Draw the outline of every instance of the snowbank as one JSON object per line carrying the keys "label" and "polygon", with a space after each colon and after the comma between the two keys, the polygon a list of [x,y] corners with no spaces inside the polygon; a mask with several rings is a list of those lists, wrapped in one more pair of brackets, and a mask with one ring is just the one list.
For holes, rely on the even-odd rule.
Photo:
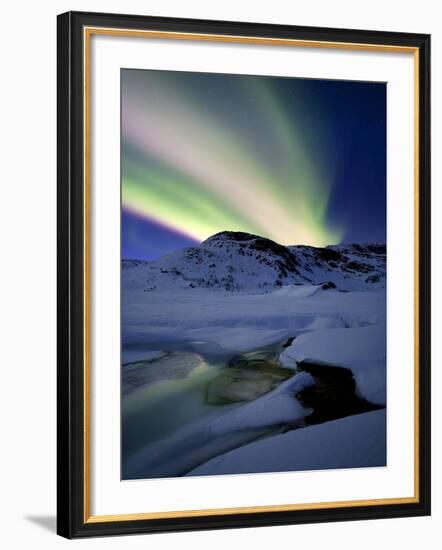
{"label": "snowbank", "polygon": [[218,474],[274,472],[384,466],[386,465],[386,410],[376,411],[337,420],[284,433],[251,443],[214,458],[189,472],[188,475],[214,475]]}
{"label": "snowbank", "polygon": [[386,405],[386,328],[384,324],[372,326],[351,328],[341,328],[318,330],[300,335],[292,343],[281,355],[280,359],[285,367],[292,368],[301,361],[344,367],[351,370],[355,378],[357,389],[364,398],[373,403],[382,405]]}

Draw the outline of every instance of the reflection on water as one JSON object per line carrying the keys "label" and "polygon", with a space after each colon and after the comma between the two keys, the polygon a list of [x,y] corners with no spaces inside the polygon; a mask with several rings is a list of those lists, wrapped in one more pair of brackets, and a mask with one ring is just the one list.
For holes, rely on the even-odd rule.
{"label": "reflection on water", "polygon": [[[123,358],[130,358],[122,367],[122,479],[134,477],[128,465],[135,454],[148,449],[160,441],[166,440],[187,426],[205,420],[209,423],[229,409],[233,409],[268,392],[284,380],[293,375],[293,371],[281,368],[277,360],[282,343],[273,344],[255,352],[237,356],[233,352],[224,350],[220,346],[202,342],[167,342],[167,349],[159,349],[153,345],[124,347]],[[234,439],[240,444],[246,434],[237,434]],[[248,433],[248,437],[261,435],[262,430],[253,435]],[[176,449],[178,454],[186,449]],[[172,475],[182,475],[178,471]]]}

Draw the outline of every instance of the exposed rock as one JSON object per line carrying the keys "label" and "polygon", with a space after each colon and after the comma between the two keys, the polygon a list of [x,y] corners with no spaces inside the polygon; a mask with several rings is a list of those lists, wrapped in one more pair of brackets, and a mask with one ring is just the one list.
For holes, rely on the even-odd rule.
{"label": "exposed rock", "polygon": [[251,401],[277,387],[282,381],[294,376],[293,370],[283,368],[275,362],[270,360],[256,358],[248,359],[245,355],[231,360],[228,367],[216,378],[209,383],[207,387],[206,398],[206,403],[220,405],[238,402]]}
{"label": "exposed rock", "polygon": [[267,293],[288,285],[310,284],[323,285],[324,291],[334,287],[340,290],[362,290],[372,288],[385,289],[386,261],[385,244],[359,244],[332,246],[321,248],[301,245],[293,246],[284,246],[266,238],[242,232],[223,231],[210,237],[199,246],[190,247],[174,252],[154,261],[123,260],[122,267],[126,286],[139,285],[146,291],[177,288],[196,289],[202,288],[232,292],[253,293]]}
{"label": "exposed rock", "polygon": [[313,376],[315,384],[299,392],[296,397],[305,407],[313,409],[313,413],[306,418],[307,425],[320,423],[352,415],[379,409],[384,407],[371,403],[359,396],[356,390],[356,384],[352,373],[349,369],[337,366],[324,365],[308,362],[302,362],[297,364],[300,370],[307,372]]}

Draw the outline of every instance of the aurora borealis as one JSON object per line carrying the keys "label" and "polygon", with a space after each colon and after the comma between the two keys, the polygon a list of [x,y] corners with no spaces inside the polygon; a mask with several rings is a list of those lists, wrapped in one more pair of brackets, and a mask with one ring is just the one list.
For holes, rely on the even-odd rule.
{"label": "aurora borealis", "polygon": [[256,76],[135,70],[123,69],[121,73],[122,179],[122,257],[152,258],[205,239],[217,232],[227,230],[250,232],[270,238],[282,244],[306,244],[320,246],[351,240],[385,240],[385,84],[326,81]]}

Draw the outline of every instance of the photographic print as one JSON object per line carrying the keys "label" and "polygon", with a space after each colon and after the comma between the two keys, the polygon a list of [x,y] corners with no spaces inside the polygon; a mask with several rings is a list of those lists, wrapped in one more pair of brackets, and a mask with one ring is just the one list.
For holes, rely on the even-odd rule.
{"label": "photographic print", "polygon": [[121,269],[122,331],[122,479],[254,473],[386,466],[386,87],[384,83],[300,79],[280,77],[121,69],[122,262]]}
{"label": "photographic print", "polygon": [[69,538],[420,516],[430,515],[430,346],[430,35],[424,34],[77,12],[65,12],[57,17],[57,534]]}

